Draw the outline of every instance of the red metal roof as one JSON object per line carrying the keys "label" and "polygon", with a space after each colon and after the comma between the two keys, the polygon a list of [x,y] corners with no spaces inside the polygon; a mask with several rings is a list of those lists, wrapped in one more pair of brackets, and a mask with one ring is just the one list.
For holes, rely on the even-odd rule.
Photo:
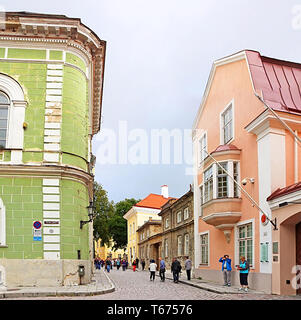
{"label": "red metal roof", "polygon": [[281,188],[279,188],[272,193],[267,199],[267,201],[269,201],[280,197],[297,191],[301,190],[301,181],[299,182],[294,184],[287,187]]}
{"label": "red metal roof", "polygon": [[150,208],[155,209],[160,209],[168,200],[173,199],[175,198],[171,197],[165,198],[161,195],[155,194],[149,194],[148,196],[136,204],[135,206],[142,207]]}
{"label": "red metal roof", "polygon": [[291,113],[301,113],[301,64],[292,62],[285,61],[267,57],[261,56],[259,52],[247,50],[245,50],[249,67],[255,90],[260,94],[262,92],[263,100],[272,108],[277,111],[283,111]]}
{"label": "red metal roof", "polygon": [[221,145],[216,148],[212,153],[225,151],[236,150],[241,150],[239,149],[234,145],[232,144],[227,144],[225,145]]}

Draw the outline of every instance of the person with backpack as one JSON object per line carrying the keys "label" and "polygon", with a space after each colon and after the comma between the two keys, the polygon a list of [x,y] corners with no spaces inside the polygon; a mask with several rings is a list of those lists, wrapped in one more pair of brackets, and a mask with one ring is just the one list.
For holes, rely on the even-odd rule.
{"label": "person with backpack", "polygon": [[240,272],[240,282],[241,288],[240,286],[239,291],[245,290],[243,291],[248,292],[248,276],[250,267],[248,262],[243,255],[240,258],[240,263],[237,267],[237,268]]}
{"label": "person with backpack", "polygon": [[179,273],[180,273],[182,268],[180,262],[175,258],[173,258],[173,261],[171,266],[171,270],[173,274],[174,283],[178,283],[179,277]]}
{"label": "person with backpack", "polygon": [[218,260],[222,263],[222,270],[224,281],[224,286],[231,286],[231,273],[232,269],[231,264],[231,259],[228,257],[230,256],[226,254]]}

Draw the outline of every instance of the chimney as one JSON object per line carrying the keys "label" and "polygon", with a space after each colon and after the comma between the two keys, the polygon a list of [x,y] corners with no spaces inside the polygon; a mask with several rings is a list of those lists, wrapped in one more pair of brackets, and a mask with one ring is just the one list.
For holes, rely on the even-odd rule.
{"label": "chimney", "polygon": [[163,185],[162,187],[161,185],[161,194],[164,198],[168,198],[169,197],[168,192],[168,186],[167,185]]}

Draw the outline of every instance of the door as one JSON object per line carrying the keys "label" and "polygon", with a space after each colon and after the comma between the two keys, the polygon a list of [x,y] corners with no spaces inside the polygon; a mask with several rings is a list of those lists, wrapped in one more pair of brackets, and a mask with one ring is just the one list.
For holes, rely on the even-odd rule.
{"label": "door", "polygon": [[[296,225],[296,264],[297,266],[301,266],[301,223],[300,223]],[[300,268],[297,268],[297,272],[296,276],[297,282],[297,294],[301,295],[301,276]]]}

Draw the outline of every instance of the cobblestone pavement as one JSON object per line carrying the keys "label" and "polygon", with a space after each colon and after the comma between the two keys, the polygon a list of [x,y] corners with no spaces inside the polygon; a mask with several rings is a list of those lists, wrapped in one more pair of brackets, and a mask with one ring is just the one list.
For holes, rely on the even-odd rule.
{"label": "cobblestone pavement", "polygon": [[[301,296],[280,296],[264,294],[245,293],[229,294],[220,294],[197,288],[181,283],[176,284],[169,280],[162,282],[160,281],[159,277],[156,277],[154,282],[149,280],[149,271],[143,271],[134,272],[131,270],[124,271],[115,269],[108,274],[115,287],[115,292],[94,296],[50,297],[24,298],[28,300],[40,299],[45,300],[301,300]],[[95,277],[97,281],[104,281],[104,276],[101,271],[96,271]]]}

